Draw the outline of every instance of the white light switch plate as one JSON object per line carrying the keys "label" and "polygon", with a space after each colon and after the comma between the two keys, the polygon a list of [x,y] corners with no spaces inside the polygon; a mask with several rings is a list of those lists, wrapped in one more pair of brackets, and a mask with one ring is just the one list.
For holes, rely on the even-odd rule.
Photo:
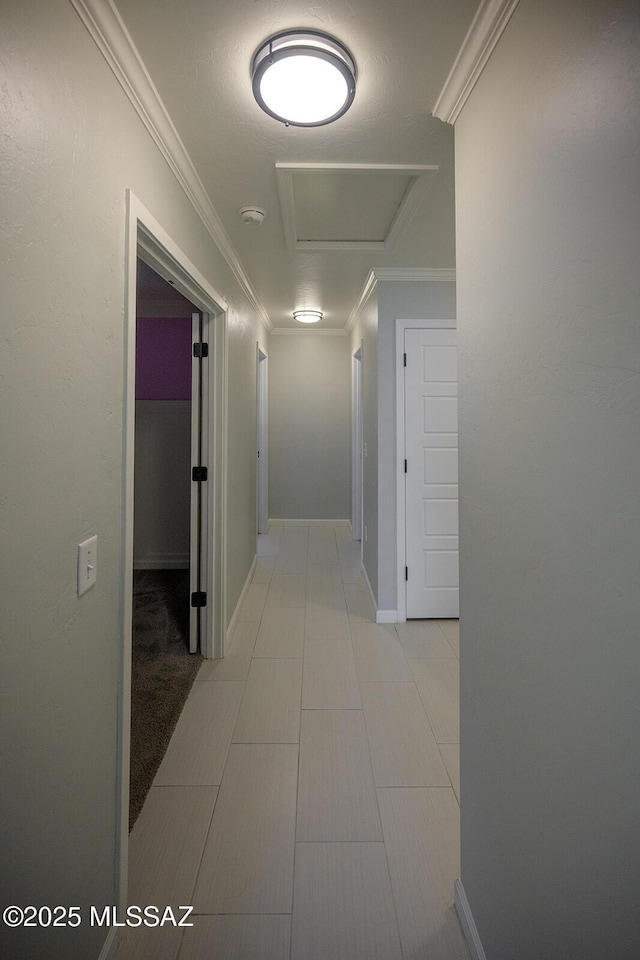
{"label": "white light switch plate", "polygon": [[84,594],[89,588],[95,584],[97,577],[97,536],[93,536],[78,545],[78,587],[77,585],[78,596]]}

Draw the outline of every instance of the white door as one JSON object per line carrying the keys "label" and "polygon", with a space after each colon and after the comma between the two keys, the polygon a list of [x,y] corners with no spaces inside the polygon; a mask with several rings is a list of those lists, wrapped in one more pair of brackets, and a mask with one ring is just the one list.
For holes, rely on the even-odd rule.
{"label": "white door", "polygon": [[189,649],[192,654],[204,648],[207,596],[207,552],[205,539],[207,508],[206,486],[208,475],[208,431],[207,427],[208,399],[208,316],[197,313],[192,313],[192,343],[191,440],[191,468],[192,472],[190,538],[190,618]]}
{"label": "white door", "polygon": [[405,329],[405,352],[406,358],[404,400],[405,410],[406,618],[457,618],[459,613],[458,563],[457,353],[455,329]]}

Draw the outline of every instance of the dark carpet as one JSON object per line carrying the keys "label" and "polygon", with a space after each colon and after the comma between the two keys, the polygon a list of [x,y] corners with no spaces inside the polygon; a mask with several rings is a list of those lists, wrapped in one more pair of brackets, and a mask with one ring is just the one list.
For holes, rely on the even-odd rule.
{"label": "dark carpet", "polygon": [[161,761],[203,658],[200,654],[188,654],[189,619],[189,570],[146,570],[134,572],[131,731],[130,806],[130,830],[136,820]]}

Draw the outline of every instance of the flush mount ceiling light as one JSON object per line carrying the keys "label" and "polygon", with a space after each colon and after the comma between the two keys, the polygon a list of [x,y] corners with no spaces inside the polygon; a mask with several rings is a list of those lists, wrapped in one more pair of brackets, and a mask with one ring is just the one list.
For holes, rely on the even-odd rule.
{"label": "flush mount ceiling light", "polygon": [[259,47],[253,58],[251,70],[254,96],[262,109],[271,116],[287,125],[310,127],[328,124],[342,116],[350,107],[355,95],[356,67],[352,56],[346,47],[334,38],[318,31],[300,29],[282,32],[271,37]]}
{"label": "flush mount ceiling light", "polygon": [[303,310],[297,310],[293,312],[294,319],[302,323],[315,323],[320,321],[323,317],[323,312],[316,310],[309,310],[305,309]]}

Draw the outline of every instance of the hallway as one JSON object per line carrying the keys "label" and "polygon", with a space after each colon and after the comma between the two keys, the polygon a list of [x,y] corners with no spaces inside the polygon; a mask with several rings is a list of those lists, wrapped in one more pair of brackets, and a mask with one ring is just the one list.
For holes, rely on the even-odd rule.
{"label": "hallway", "polygon": [[420,621],[388,626],[376,625],[360,562],[360,544],[352,542],[349,525],[328,523],[270,525],[269,534],[259,537],[258,562],[225,660],[204,662],[148,798],[130,838],[129,905],[194,905],[193,928],[128,929],[122,939],[118,960],[310,960],[465,960],[468,954],[452,904],[454,879],[459,876],[458,621]]}

